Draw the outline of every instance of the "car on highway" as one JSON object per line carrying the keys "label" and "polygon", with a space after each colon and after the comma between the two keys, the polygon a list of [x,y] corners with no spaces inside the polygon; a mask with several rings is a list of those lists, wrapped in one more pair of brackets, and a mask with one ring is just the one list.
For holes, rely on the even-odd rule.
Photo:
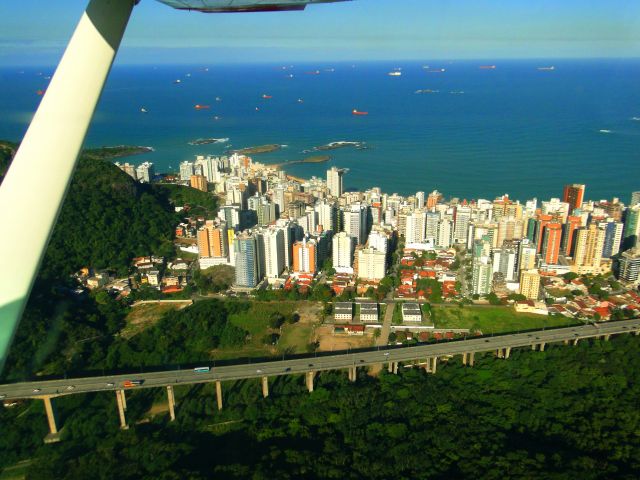
{"label": "car on highway", "polygon": [[291,371],[291,367],[286,367],[284,371],[286,372],[290,372]]}
{"label": "car on highway", "polygon": [[114,387],[115,385],[114,383],[110,382],[105,385],[108,387]]}
{"label": "car on highway", "polygon": [[0,400],[4,399],[5,397],[6,399],[6,395],[4,394],[0,394]]}
{"label": "car on highway", "polygon": [[66,387],[66,390],[74,390],[76,387],[74,385],[70,385]]}
{"label": "car on highway", "polygon": [[143,384],[143,380],[127,380],[123,382],[123,387],[126,388],[130,388],[142,385]]}
{"label": "car on highway", "polygon": [[33,393],[37,393],[41,392],[41,389],[37,388],[35,388],[34,390],[33,388]]}
{"label": "car on highway", "polygon": [[193,369],[194,373],[207,373],[210,371],[210,367],[206,366],[202,367],[197,367]]}
{"label": "car on highway", "polygon": [[258,369],[257,368],[256,373],[263,373],[262,370]]}
{"label": "car on highway", "polygon": [[385,356],[389,356],[390,353],[389,352],[385,352],[384,355]]}

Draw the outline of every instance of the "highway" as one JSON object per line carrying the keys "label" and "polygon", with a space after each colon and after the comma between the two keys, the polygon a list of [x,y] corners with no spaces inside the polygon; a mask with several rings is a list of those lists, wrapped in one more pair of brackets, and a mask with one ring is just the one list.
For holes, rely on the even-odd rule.
{"label": "highway", "polygon": [[116,390],[123,389],[123,382],[130,380],[140,380],[143,384],[126,389],[155,388],[171,385],[184,385],[265,377],[361,367],[388,362],[403,362],[438,357],[490,351],[502,348],[530,347],[536,345],[592,338],[625,333],[640,333],[640,319],[630,320],[547,330],[541,330],[497,336],[483,337],[407,347],[385,347],[378,350],[358,350],[331,355],[255,363],[248,363],[216,367],[205,373],[197,373],[192,370],[172,370],[159,372],[121,375],[112,375],[27,382],[0,385],[0,399],[38,398],[51,395],[52,396]]}

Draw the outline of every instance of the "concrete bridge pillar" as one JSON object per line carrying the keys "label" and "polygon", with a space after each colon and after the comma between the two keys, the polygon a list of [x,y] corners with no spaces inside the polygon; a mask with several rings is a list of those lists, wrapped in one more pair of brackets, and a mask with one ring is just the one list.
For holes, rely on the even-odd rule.
{"label": "concrete bridge pillar", "polygon": [[539,349],[542,353],[544,351],[545,347],[545,343],[543,342],[539,344]]}
{"label": "concrete bridge pillar", "polygon": [[390,362],[392,361],[388,362],[388,371],[389,373],[393,373],[393,366],[394,362]]}
{"label": "concrete bridge pillar", "polygon": [[269,391],[268,378],[267,376],[263,376],[261,380],[262,388],[262,393],[264,398],[267,398],[269,395]]}
{"label": "concrete bridge pillar", "polygon": [[126,400],[124,400],[124,390],[116,390],[116,397],[119,415],[120,421],[120,428],[124,430],[129,428],[126,421],[125,412],[125,404]]}
{"label": "concrete bridge pillar", "polygon": [[469,366],[473,367],[474,366],[474,362],[475,352],[470,352],[469,355]]}
{"label": "concrete bridge pillar", "polygon": [[504,357],[503,350],[502,348],[498,348],[496,351],[496,355],[498,358],[502,358]]}
{"label": "concrete bridge pillar", "polygon": [[573,341],[573,345],[576,346],[578,345],[579,341],[578,337],[577,339],[576,337]]}
{"label": "concrete bridge pillar", "polygon": [[563,343],[565,345],[569,345],[569,340],[564,340]]}
{"label": "concrete bridge pillar", "polygon": [[466,366],[468,361],[467,358],[468,355],[467,352],[464,352],[462,355],[462,364]]}
{"label": "concrete bridge pillar", "polygon": [[607,341],[609,341],[610,337],[610,334],[605,334],[604,336],[604,340]]}
{"label": "concrete bridge pillar", "polygon": [[399,362],[394,362],[393,371],[394,374],[397,374],[398,372]]}
{"label": "concrete bridge pillar", "polygon": [[640,334],[640,330],[637,330],[633,333],[637,336],[639,336]]}
{"label": "concrete bridge pillar", "polygon": [[511,347],[506,347],[504,350],[504,358],[507,359],[510,357]]}
{"label": "concrete bridge pillar", "polygon": [[429,357],[426,358],[425,368],[425,372],[427,373],[431,373],[431,358]]}
{"label": "concrete bridge pillar", "polygon": [[223,406],[223,401],[222,394],[221,383],[218,379],[218,381],[216,381],[216,391],[217,407],[219,411],[222,410]]}
{"label": "concrete bridge pillar", "polygon": [[312,393],[314,389],[314,380],[315,372],[311,371],[310,371],[306,373],[306,385],[309,392],[310,393]]}
{"label": "concrete bridge pillar", "polygon": [[354,367],[349,367],[349,379],[351,382],[355,382],[357,379],[357,367],[353,366]]}
{"label": "concrete bridge pillar", "polygon": [[167,390],[168,405],[169,407],[170,421],[175,421],[175,399],[174,392],[172,386],[166,386]]}
{"label": "concrete bridge pillar", "polygon": [[51,399],[53,398],[50,396],[44,396],[43,399],[44,405],[49,427],[50,433],[45,436],[44,441],[46,443],[54,443],[60,441],[60,436],[59,431],[57,425],[56,413],[53,405]]}
{"label": "concrete bridge pillar", "polygon": [[432,360],[431,373],[435,374],[437,369],[437,367],[438,357],[434,357],[430,360]]}

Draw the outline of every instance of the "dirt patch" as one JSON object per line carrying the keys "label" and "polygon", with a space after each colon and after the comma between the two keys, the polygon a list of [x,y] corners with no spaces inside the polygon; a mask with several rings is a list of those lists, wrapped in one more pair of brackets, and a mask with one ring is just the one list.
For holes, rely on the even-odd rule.
{"label": "dirt patch", "polygon": [[121,332],[121,336],[126,339],[131,338],[146,329],[152,326],[161,319],[165,312],[182,309],[192,304],[189,300],[182,303],[146,303],[133,306],[126,318],[126,325]]}
{"label": "dirt patch", "polygon": [[315,334],[316,340],[320,342],[319,351],[334,351],[364,348],[372,346],[374,340],[372,335],[368,334],[361,336],[337,335],[332,335],[332,326],[321,326],[316,329]]}

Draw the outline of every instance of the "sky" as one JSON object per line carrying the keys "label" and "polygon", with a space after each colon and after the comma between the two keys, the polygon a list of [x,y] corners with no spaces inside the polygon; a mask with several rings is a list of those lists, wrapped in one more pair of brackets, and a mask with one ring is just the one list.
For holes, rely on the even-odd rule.
{"label": "sky", "polygon": [[[230,14],[207,14],[177,11],[154,0],[142,0],[134,10],[117,62],[121,64],[153,64],[305,61],[471,59],[528,58],[640,57],[640,2],[636,0],[357,0],[341,3],[313,5],[301,12]],[[58,62],[87,1],[82,0],[5,0],[0,2],[0,65],[52,65]]]}

